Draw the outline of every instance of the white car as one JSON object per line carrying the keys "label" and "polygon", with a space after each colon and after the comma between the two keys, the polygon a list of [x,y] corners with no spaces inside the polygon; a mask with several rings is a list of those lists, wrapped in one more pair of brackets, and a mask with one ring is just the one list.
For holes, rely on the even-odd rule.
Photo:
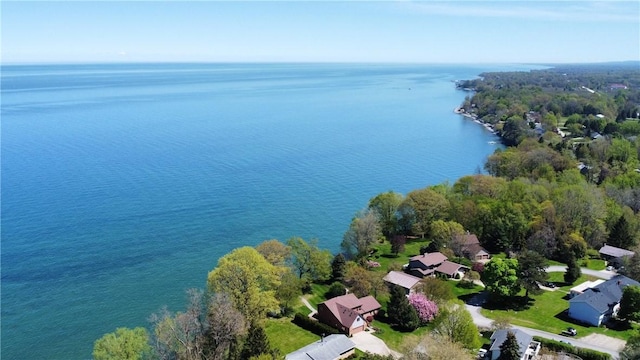
{"label": "white car", "polygon": [[487,350],[485,349],[479,349],[477,355],[478,359],[482,359],[486,356],[487,352]]}

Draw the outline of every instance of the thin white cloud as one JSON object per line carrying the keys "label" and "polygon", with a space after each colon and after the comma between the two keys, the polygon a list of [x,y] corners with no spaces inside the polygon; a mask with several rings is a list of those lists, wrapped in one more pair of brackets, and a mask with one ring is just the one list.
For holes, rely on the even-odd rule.
{"label": "thin white cloud", "polygon": [[477,17],[523,19],[555,21],[602,22],[612,22],[610,21],[640,23],[640,6],[638,2],[632,1],[582,2],[574,1],[534,2],[508,1],[454,1],[432,2],[404,2],[400,2],[411,7],[414,11],[418,11],[426,14],[459,17]]}

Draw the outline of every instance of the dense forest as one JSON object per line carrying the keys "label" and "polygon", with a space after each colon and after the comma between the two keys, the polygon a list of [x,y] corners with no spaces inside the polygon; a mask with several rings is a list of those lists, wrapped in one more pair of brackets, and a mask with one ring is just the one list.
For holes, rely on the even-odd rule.
{"label": "dense forest", "polygon": [[[120,329],[96,341],[93,358],[222,359],[278,359],[285,355],[268,341],[279,338],[268,319],[288,317],[299,310],[298,299],[305,292],[319,297],[343,294],[346,288],[358,296],[373,295],[379,299],[388,299],[386,316],[379,319],[390,324],[389,332],[428,328],[421,341],[428,343],[429,355],[405,352],[406,359],[469,359],[479,343],[478,331],[463,310],[456,305],[447,282],[432,278],[422,285],[425,298],[409,303],[404,294],[387,288],[382,280],[385,270],[400,270],[401,263],[393,263],[379,270],[381,257],[398,258],[410,241],[420,245],[420,253],[436,251],[464,263],[459,234],[474,233],[485,248],[494,254],[503,253],[506,260],[489,261],[482,278],[489,291],[498,290],[498,281],[492,284],[489,274],[502,263],[544,271],[546,259],[568,264],[570,269],[599,256],[597,250],[605,244],[640,252],[640,71],[637,63],[611,66],[566,66],[530,72],[484,73],[479,79],[458,82],[456,86],[474,93],[466,98],[459,113],[491,126],[508,146],[490,156],[485,165],[486,174],[467,175],[452,183],[438,184],[404,194],[391,191],[373,196],[365,208],[356,214],[344,235],[340,253],[334,255],[320,248],[317,241],[292,238],[285,242],[267,240],[257,246],[237,249],[223,257],[207,277],[207,291],[190,290],[187,311],[172,313],[164,309],[152,316],[150,334],[144,329]],[[514,298],[522,285],[526,292],[538,290],[538,280],[528,279],[519,272],[505,295]],[[618,271],[640,281],[640,254],[626,259]],[[627,351],[640,352],[640,333],[629,339]],[[483,269],[469,263],[471,280],[478,280]],[[462,318],[466,319],[464,329],[452,329],[446,325]],[[124,344],[137,344],[136,349],[125,349]],[[317,294],[319,289],[328,289],[326,294]],[[295,326],[287,331],[304,331]],[[319,334],[332,330],[319,328]]]}

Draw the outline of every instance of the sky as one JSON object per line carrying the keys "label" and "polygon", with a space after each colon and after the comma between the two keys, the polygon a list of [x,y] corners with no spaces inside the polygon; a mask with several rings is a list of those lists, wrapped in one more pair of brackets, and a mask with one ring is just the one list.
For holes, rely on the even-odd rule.
{"label": "sky", "polygon": [[135,1],[45,1],[41,2],[2,0],[1,5],[1,63],[166,62],[341,62],[428,63],[577,63],[640,60],[640,1],[539,1],[531,2],[509,1],[263,1]]}

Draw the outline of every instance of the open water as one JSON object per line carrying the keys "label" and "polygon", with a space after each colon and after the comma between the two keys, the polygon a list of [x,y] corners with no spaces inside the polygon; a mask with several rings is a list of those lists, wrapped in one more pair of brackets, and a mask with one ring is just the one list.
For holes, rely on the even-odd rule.
{"label": "open water", "polygon": [[172,311],[183,309],[186,288],[205,286],[207,272],[214,268],[219,257],[239,246],[254,245],[271,238],[283,240],[293,236],[319,239],[320,246],[336,252],[352,216],[377,194],[391,189],[402,193],[476,172],[496,148],[495,137],[482,127],[451,112],[468,94],[456,90],[452,80],[473,78],[483,71],[525,69],[521,67],[336,64],[101,64],[2,66],[2,156],[1,173],[2,359],[90,359],[94,339],[121,326],[148,326],[147,317],[167,304]]}

